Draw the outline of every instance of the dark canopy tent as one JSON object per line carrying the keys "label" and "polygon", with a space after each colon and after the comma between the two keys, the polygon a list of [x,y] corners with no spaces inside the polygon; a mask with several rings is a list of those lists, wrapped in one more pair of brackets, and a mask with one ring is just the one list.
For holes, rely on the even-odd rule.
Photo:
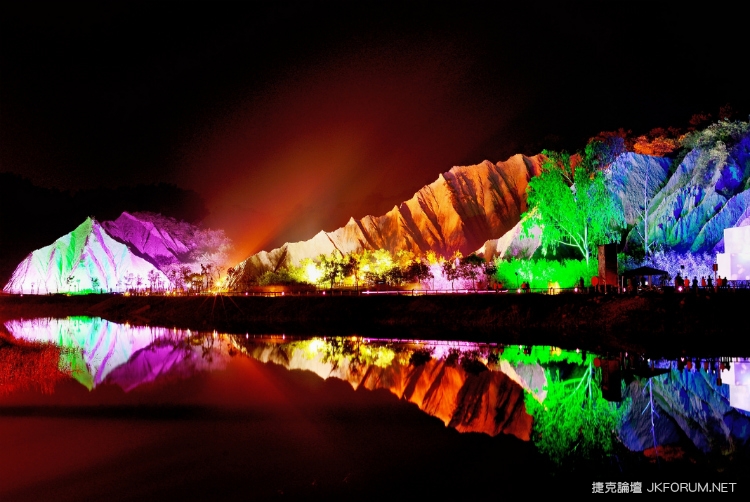
{"label": "dark canopy tent", "polygon": [[667,276],[670,274],[666,271],[647,266],[644,266],[631,270],[626,271],[622,274],[626,277],[637,276]]}
{"label": "dark canopy tent", "polygon": [[626,271],[622,274],[624,278],[637,277],[648,277],[649,279],[648,284],[653,285],[653,277],[661,277],[662,279],[669,276],[669,273],[666,271],[647,266],[643,266],[638,268]]}

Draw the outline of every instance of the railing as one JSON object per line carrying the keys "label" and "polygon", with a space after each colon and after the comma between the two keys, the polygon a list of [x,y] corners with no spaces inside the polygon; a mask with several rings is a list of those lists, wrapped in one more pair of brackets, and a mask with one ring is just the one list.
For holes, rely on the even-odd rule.
{"label": "railing", "polygon": [[[589,286],[582,288],[563,288],[553,287],[549,288],[479,289],[466,288],[456,289],[416,289],[412,290],[384,289],[356,289],[352,287],[341,287],[321,289],[308,289],[277,291],[201,291],[197,292],[183,291],[160,291],[138,290],[114,293],[129,296],[159,296],[163,297],[174,296],[184,297],[189,296],[242,296],[265,297],[304,296],[310,297],[367,296],[378,296],[382,295],[401,296],[482,295],[522,295],[526,294],[541,295],[576,294],[605,294],[604,288],[600,285],[599,287]],[[637,292],[629,288],[624,289],[613,286],[608,287],[607,293],[618,295],[651,294],[694,294],[693,288],[676,289],[673,285],[639,287]],[[721,294],[750,291],[750,281],[732,281],[728,286],[719,288],[714,287],[698,287],[697,291],[702,294],[717,293]],[[77,293],[51,293],[65,295],[74,295]],[[2,292],[3,296],[11,296],[15,294]],[[112,294],[112,292],[102,291],[102,294]]]}

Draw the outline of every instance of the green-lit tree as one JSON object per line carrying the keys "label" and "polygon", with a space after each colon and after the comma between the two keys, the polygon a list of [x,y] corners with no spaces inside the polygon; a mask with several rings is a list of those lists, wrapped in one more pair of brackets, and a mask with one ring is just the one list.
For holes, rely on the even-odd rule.
{"label": "green-lit tree", "polygon": [[547,393],[543,403],[538,402],[529,392],[526,397],[526,409],[534,418],[532,440],[540,451],[545,454],[558,465],[565,465],[572,470],[581,462],[603,462],[613,449],[616,442],[617,433],[622,417],[623,408],[607,401],[602,397],[598,372],[590,362],[580,378],[561,379],[557,376],[553,376],[549,370],[545,370],[547,381],[546,389]]}
{"label": "green-lit tree", "polygon": [[523,231],[528,236],[535,225],[541,228],[541,245],[544,252],[562,245],[578,249],[588,264],[596,245],[611,242],[619,237],[619,231],[626,225],[620,206],[616,204],[605,184],[597,142],[588,144],[583,154],[572,156],[565,152],[544,151],[545,159],[540,175],[531,179],[527,189],[529,210],[526,215]]}

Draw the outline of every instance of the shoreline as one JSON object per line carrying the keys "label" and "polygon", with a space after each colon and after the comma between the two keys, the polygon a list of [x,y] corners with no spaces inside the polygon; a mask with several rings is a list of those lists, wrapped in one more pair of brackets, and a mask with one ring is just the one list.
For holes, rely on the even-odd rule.
{"label": "shoreline", "polygon": [[729,326],[750,301],[750,291],[738,291],[704,294],[659,294],[651,296],[564,294],[505,294],[491,295],[451,294],[436,296],[288,296],[271,298],[221,295],[173,297],[169,296],[82,295],[78,296],[52,295],[0,295],[0,321],[44,317],[93,316],[116,322],[232,333],[282,333],[306,335],[359,335],[388,338],[447,339],[529,345],[550,345],[570,349],[579,348],[602,354],[630,351],[655,357],[674,358],[682,356],[750,357],[750,337]]}

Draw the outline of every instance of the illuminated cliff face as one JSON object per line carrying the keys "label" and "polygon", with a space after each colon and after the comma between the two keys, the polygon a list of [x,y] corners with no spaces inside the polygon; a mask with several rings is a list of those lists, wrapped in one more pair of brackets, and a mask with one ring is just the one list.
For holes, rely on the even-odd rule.
{"label": "illuminated cliff face", "polygon": [[123,213],[116,220],[100,223],[90,217],[72,232],[60,238],[50,245],[32,252],[16,269],[4,290],[11,293],[39,294],[58,293],[121,292],[131,290],[161,290],[184,286],[182,269],[186,267],[196,274],[207,266],[215,274],[225,263],[231,242],[221,230],[202,229],[197,226],[152,213]]}
{"label": "illuminated cliff face", "polygon": [[4,291],[11,293],[78,293],[108,291],[124,291],[129,287],[145,286],[150,278],[168,284],[167,277],[152,264],[132,252],[128,246],[116,240],[95,220],[89,218],[70,233],[60,238],[50,245],[34,251],[16,268]]}
{"label": "illuminated cliff face", "polygon": [[224,266],[227,258],[227,252],[233,246],[222,230],[204,229],[188,223],[153,213],[133,213],[123,212],[116,220],[103,222],[102,226],[112,237],[125,244],[139,256],[143,257],[166,273],[187,266],[193,272],[201,271],[201,265],[217,267]]}
{"label": "illuminated cliff face", "polygon": [[173,228],[169,230],[143,217],[139,217],[124,211],[116,220],[103,222],[102,225],[108,233],[119,241],[125,243],[135,250],[142,256],[148,257],[150,262],[162,267],[181,262],[181,258],[189,253],[191,247],[189,229],[194,226],[184,223],[173,222]]}
{"label": "illuminated cliff face", "polygon": [[455,167],[439,176],[437,180],[421,189],[411,198],[379,217],[367,216],[358,220],[351,218],[345,226],[331,232],[320,232],[310,240],[286,244],[269,252],[264,251],[250,257],[237,267],[242,271],[238,278],[255,276],[284,264],[297,266],[301,260],[338,251],[344,254],[369,250],[385,249],[394,253],[404,249],[421,255],[431,250],[446,257],[457,251],[467,255],[483,246],[486,241],[503,236],[520,221],[520,216],[526,209],[526,188],[529,178],[538,174],[540,169],[540,158],[516,155],[504,162],[492,163],[488,161],[473,166]]}
{"label": "illuminated cliff face", "polygon": [[[622,156],[612,165],[611,187],[622,201],[628,223],[635,223],[636,227],[630,232],[627,239],[629,244],[640,243],[643,225],[636,213],[646,204],[648,208],[648,240],[668,250],[695,253],[723,251],[723,229],[747,224],[750,213],[750,135],[747,124],[738,122],[733,125],[729,123],[719,123],[703,132],[703,138],[682,160],[670,176],[668,160],[629,153]],[[734,130],[721,140],[721,128]],[[644,180],[647,184],[644,198]]]}

